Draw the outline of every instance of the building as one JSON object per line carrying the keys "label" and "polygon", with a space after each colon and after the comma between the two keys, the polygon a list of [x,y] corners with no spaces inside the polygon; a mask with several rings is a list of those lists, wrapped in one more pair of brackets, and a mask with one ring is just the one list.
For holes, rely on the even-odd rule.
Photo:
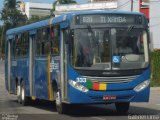
{"label": "building", "polygon": [[151,45],[150,43],[151,50],[158,49],[160,49],[160,37],[159,33],[160,29],[160,16],[159,12],[154,12],[157,11],[158,11],[160,7],[160,1],[158,0],[131,0],[127,2],[126,0],[118,0],[118,6],[117,10],[128,11],[133,11],[140,12],[144,13],[147,19],[148,19],[150,32],[150,39]]}
{"label": "building", "polygon": [[148,19],[149,21],[149,0],[139,0],[140,4],[140,8],[139,6],[140,10],[139,11],[145,14],[145,15]]}
{"label": "building", "polygon": [[152,49],[160,49],[160,13],[158,12],[160,7],[160,1],[158,0],[150,0],[150,10],[149,8],[150,19],[149,21],[150,31],[151,45]]}
{"label": "building", "polygon": [[20,9],[22,13],[26,15],[28,19],[29,19],[34,16],[42,17],[45,16],[50,15],[50,10],[53,8],[52,4],[43,3],[39,3],[27,2],[21,2],[19,5],[19,9]]}
{"label": "building", "polygon": [[118,0],[118,4],[117,2],[118,5],[117,10],[124,11],[132,11],[139,12],[139,1],[135,0],[134,1],[132,0]]}
{"label": "building", "polygon": [[98,0],[100,1],[96,0],[91,0],[91,2],[81,4],[77,4],[61,5],[56,5],[54,14],[57,15],[59,15],[65,13],[78,11],[93,10],[116,10],[117,6],[117,0]]}

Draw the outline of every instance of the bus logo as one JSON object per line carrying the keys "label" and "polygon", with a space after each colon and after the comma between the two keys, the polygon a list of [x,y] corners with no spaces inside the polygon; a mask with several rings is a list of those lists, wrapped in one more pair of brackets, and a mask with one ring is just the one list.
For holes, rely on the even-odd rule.
{"label": "bus logo", "polygon": [[50,72],[53,72],[53,70],[58,70],[59,68],[59,63],[54,61],[54,59],[50,64]]}

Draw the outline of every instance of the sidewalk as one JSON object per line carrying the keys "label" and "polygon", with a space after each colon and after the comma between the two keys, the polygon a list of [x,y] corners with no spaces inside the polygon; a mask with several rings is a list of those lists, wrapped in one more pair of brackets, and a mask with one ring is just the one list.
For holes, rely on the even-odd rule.
{"label": "sidewalk", "polygon": [[160,91],[160,87],[151,87],[151,90],[156,91]]}

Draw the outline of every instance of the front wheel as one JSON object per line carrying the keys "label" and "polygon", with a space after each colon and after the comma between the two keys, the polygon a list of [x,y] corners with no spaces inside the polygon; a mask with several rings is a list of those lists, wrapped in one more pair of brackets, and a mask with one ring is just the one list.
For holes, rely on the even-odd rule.
{"label": "front wheel", "polygon": [[67,109],[67,105],[63,103],[62,103],[60,95],[60,92],[57,90],[53,92],[55,92],[55,99],[56,109],[59,114],[63,114],[66,113]]}
{"label": "front wheel", "polygon": [[122,102],[118,103],[115,103],[116,108],[117,112],[122,113],[127,113],[129,109],[130,105],[130,103],[128,102]]}

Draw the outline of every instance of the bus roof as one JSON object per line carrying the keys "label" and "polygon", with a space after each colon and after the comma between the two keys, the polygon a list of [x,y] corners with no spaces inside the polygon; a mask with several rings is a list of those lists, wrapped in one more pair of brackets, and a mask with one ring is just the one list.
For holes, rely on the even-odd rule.
{"label": "bus roof", "polygon": [[[99,10],[95,11],[83,11],[75,12],[64,14],[54,18],[52,22],[50,23],[52,24],[56,24],[64,21],[64,17],[66,18],[65,20],[71,21],[71,18],[76,15],[89,14],[127,14],[125,15],[129,14],[144,15],[143,13],[135,12],[118,11],[108,11],[102,10]],[[48,26],[49,26],[49,19],[45,20],[44,20],[30,24],[15,28],[11,29],[7,31],[6,35],[11,35],[17,33],[21,33],[25,31],[28,31],[43,27]]]}

